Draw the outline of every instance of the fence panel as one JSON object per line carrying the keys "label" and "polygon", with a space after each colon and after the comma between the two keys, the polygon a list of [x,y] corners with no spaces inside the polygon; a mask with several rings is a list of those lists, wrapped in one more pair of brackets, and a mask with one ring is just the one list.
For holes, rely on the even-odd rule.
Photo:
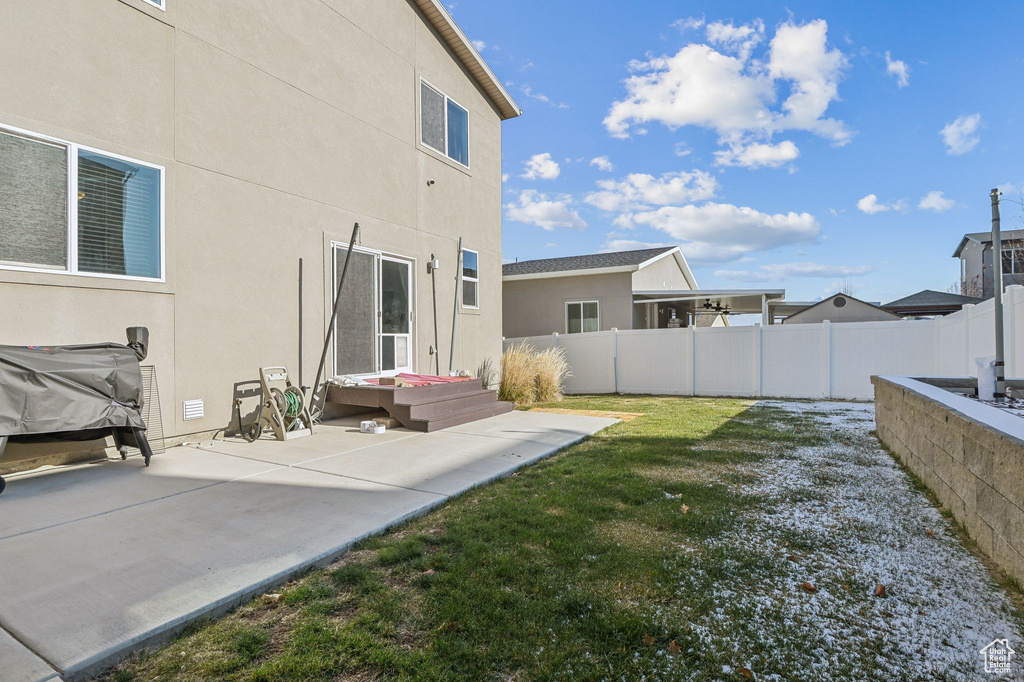
{"label": "fence panel", "polygon": [[873,388],[870,382],[871,375],[894,374],[909,376],[927,376],[936,374],[935,341],[935,326],[932,320],[844,323],[831,325],[831,397],[850,399],[872,399]]}
{"label": "fence panel", "polygon": [[692,387],[692,371],[693,363],[691,342],[692,336],[690,329],[662,329],[658,330],[631,330],[618,332],[617,368],[618,372],[618,391],[624,393],[689,395]]}
{"label": "fence panel", "polygon": [[573,374],[565,381],[565,393],[612,393],[616,392],[614,359],[615,353],[615,332],[610,331],[577,334],[559,335],[557,345],[565,348]]}
{"label": "fence panel", "polygon": [[696,379],[695,390],[696,395],[751,396],[755,393],[755,343],[757,338],[755,326],[737,327],[699,328],[694,330],[695,352],[694,363]]}
{"label": "fence panel", "polygon": [[761,395],[777,397],[816,397],[822,395],[821,369],[823,364],[822,324],[795,324],[791,325],[771,325],[762,328],[761,374],[762,378]]}

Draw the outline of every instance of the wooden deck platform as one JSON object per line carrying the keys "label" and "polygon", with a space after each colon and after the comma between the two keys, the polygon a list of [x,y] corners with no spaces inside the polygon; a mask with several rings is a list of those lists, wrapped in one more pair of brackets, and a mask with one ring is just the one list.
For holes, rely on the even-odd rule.
{"label": "wooden deck platform", "polygon": [[496,392],[484,388],[480,379],[468,379],[464,381],[418,386],[390,386],[368,385],[347,386],[329,385],[327,393],[326,402],[349,406],[357,406],[383,409],[408,429],[431,432],[509,412],[515,407],[512,403],[498,401]]}

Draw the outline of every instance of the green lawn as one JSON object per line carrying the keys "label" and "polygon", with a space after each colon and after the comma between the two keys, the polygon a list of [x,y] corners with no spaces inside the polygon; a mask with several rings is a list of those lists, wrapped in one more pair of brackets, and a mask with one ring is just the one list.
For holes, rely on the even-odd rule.
{"label": "green lawn", "polygon": [[[817,540],[789,531],[783,551],[723,541],[744,535],[746,525],[771,502],[743,491],[766,460],[798,449],[827,445],[831,435],[815,423],[813,413],[798,414],[744,400],[638,397],[568,398],[557,407],[642,412],[645,416],[613,427],[511,477],[473,491],[387,535],[365,541],[335,565],[306,574],[284,588],[279,602],[259,599],[219,621],[195,626],[161,651],[127,661],[110,675],[115,680],[448,680],[749,679],[745,666],[753,659],[783,679],[819,679],[800,666],[822,645],[816,628],[801,627],[785,600],[806,602],[825,595],[804,594],[792,574],[794,558]],[[784,586],[777,605],[729,604],[722,589],[757,590],[776,582]],[[799,488],[788,503],[817,500],[814,488]],[[743,636],[742,650],[713,643]],[[756,623],[759,631],[746,633],[746,623]],[[780,641],[794,652],[779,654]],[[852,572],[847,581],[861,591]]]}

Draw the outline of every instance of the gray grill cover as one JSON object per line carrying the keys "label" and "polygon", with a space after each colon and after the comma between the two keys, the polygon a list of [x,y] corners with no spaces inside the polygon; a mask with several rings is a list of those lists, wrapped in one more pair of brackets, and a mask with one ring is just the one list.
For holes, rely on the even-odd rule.
{"label": "gray grill cover", "polygon": [[0,346],[0,436],[16,436],[38,434],[60,434],[97,429],[146,428],[141,416],[143,384],[139,361],[146,351],[112,343],[42,347]]}

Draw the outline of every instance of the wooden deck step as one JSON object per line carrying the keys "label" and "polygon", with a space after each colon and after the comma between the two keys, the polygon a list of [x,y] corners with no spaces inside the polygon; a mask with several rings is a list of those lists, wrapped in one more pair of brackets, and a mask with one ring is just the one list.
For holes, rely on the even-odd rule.
{"label": "wooden deck step", "polygon": [[509,412],[514,408],[514,404],[497,401],[496,391],[484,389],[481,379],[472,379],[464,381],[413,387],[368,386],[364,385],[346,387],[330,386],[326,397],[329,402],[345,405],[383,408],[406,428],[431,432]]}

